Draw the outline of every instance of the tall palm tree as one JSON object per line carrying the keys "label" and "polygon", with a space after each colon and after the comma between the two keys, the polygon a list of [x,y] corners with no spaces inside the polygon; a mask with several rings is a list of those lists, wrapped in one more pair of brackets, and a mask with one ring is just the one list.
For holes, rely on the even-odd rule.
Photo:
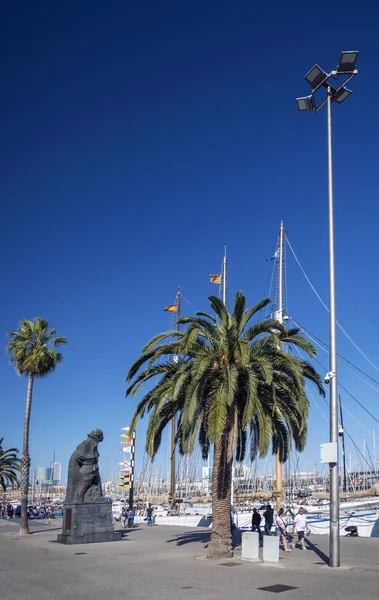
{"label": "tall palm tree", "polygon": [[36,378],[42,378],[54,371],[57,365],[63,360],[63,356],[55,349],[67,343],[66,337],[60,336],[54,337],[56,329],[49,329],[49,321],[38,317],[34,321],[22,320],[17,331],[8,332],[8,336],[12,338],[7,348],[11,361],[19,375],[25,375],[28,379],[23,438],[23,449],[21,463],[21,513],[20,534],[28,534],[29,530],[27,517],[28,491],[30,469],[29,440],[30,417],[32,401],[33,383]]}
{"label": "tall palm tree", "polygon": [[153,458],[160,445],[163,430],[175,414],[177,418],[176,441],[182,454],[190,454],[198,440],[205,460],[213,444],[212,511],[213,520],[211,541],[207,552],[209,557],[225,557],[233,555],[230,522],[232,467],[233,455],[238,462],[244,459],[248,445],[251,461],[257,456],[265,457],[270,448],[284,463],[293,443],[299,452],[305,448],[307,429],[308,401],[305,391],[306,379],[315,383],[320,393],[324,393],[319,375],[307,362],[283,351],[283,344],[297,346],[312,358],[316,353],[314,346],[299,333],[299,329],[286,330],[277,320],[269,319],[251,324],[251,319],[271,301],[267,297],[249,310],[245,309],[246,300],[242,292],[238,292],[235,298],[233,311],[230,315],[222,301],[214,296],[208,298],[214,315],[201,312],[192,317],[181,317],[179,322],[187,326],[185,330],[165,333],[155,337],[143,348],[141,356],[132,365],[127,374],[127,381],[131,383],[125,394],[137,394],[143,384],[153,379],[153,386],[138,404],[131,423],[132,431],[146,411],[150,413],[146,442],[146,452]]}
{"label": "tall palm tree", "polygon": [[19,450],[15,448],[11,448],[4,450],[2,446],[4,438],[0,438],[0,486],[4,493],[8,489],[6,488],[17,486],[19,485],[18,478],[18,473],[20,470],[20,460],[17,455]]}

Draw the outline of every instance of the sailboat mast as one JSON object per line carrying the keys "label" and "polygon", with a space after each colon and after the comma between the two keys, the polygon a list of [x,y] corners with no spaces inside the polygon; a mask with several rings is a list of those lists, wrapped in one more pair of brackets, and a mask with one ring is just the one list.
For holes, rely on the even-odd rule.
{"label": "sailboat mast", "polygon": [[227,266],[226,247],[226,243],[224,243],[224,254],[222,270],[222,299],[225,306],[226,306],[227,296]]}
{"label": "sailboat mast", "polygon": [[346,467],[346,463],[345,444],[345,440],[343,422],[343,412],[342,407],[341,396],[339,395],[340,417],[341,426],[342,432],[342,441],[343,463],[343,491],[346,492],[347,490],[347,484]]}
{"label": "sailboat mast", "polygon": [[[224,256],[222,266],[222,300],[225,306],[227,306],[227,260],[226,247],[226,243],[224,243]],[[232,462],[231,486],[231,505],[234,506],[234,475],[233,460]],[[208,477],[209,475],[209,469],[208,471]]]}
{"label": "sailboat mast", "polygon": [[[279,234],[279,255],[278,259],[279,263],[278,298],[278,305],[275,317],[283,325],[283,302],[284,280],[284,222],[281,220]],[[279,507],[281,503],[283,487],[283,483],[282,464],[280,460],[279,450],[276,455],[276,506]]]}
{"label": "sailboat mast", "polygon": [[377,467],[376,450],[375,432],[374,428],[373,430],[373,443],[374,461],[374,472],[376,478],[377,476]]}
{"label": "sailboat mast", "polygon": [[279,279],[278,302],[278,319],[281,324],[283,323],[283,302],[284,280],[284,224],[282,220],[280,224],[279,237]]}
{"label": "sailboat mast", "polygon": [[[170,504],[173,509],[175,502],[175,493],[176,473],[175,448],[176,426],[176,418],[174,415],[171,421],[171,447],[170,470]],[[180,286],[178,286],[178,290],[176,296],[176,313],[175,328],[178,332],[180,328],[179,323],[181,303],[181,297]],[[174,360],[178,359],[174,356]]]}

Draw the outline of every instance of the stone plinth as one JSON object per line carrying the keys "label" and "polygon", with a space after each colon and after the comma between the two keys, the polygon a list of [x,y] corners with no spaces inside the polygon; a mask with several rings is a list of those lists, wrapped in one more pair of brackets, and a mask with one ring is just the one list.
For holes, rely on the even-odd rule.
{"label": "stone plinth", "polygon": [[65,503],[64,508],[62,532],[57,538],[58,542],[66,544],[77,544],[101,542],[117,541],[121,539],[121,532],[115,532],[112,523],[112,502],[99,502]]}

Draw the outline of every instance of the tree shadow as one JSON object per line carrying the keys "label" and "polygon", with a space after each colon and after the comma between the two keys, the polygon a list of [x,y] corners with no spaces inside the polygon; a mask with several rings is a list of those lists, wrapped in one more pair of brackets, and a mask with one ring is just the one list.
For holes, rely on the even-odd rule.
{"label": "tree shadow", "polygon": [[[202,543],[206,545],[210,542],[211,536],[211,531],[203,532],[205,531],[191,531],[176,536],[172,539],[166,541],[169,543],[176,542],[176,545],[179,546],[184,545],[190,543]],[[242,530],[236,530],[232,532],[232,543],[234,548],[241,546],[242,542]]]}
{"label": "tree shadow", "polygon": [[29,535],[34,535],[36,534],[49,532],[54,531],[62,531],[62,527],[61,526],[59,527],[44,529],[31,530],[29,533]]}
{"label": "tree shadow", "polygon": [[243,531],[241,530],[234,530],[232,533],[232,541],[233,549],[234,549],[241,546],[242,544],[242,535]]}
{"label": "tree shadow", "polygon": [[202,531],[195,531],[191,532],[187,532],[176,536],[172,539],[169,540],[165,543],[171,543],[176,542],[176,545],[179,546],[191,543],[202,543],[207,545],[210,541],[211,533]]}

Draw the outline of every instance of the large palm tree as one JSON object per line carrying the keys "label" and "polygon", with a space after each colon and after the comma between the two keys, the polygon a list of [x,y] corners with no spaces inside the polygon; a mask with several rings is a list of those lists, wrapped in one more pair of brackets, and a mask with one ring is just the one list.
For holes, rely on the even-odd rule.
{"label": "large palm tree", "polygon": [[20,460],[17,455],[19,450],[15,448],[11,448],[4,450],[2,446],[4,438],[0,438],[0,487],[5,493],[8,487],[14,487],[19,485],[18,478],[18,473],[20,470]]}
{"label": "large palm tree", "polygon": [[28,379],[23,438],[23,449],[21,463],[21,513],[20,534],[29,534],[27,513],[30,464],[29,447],[29,434],[32,399],[33,385],[35,379],[44,377],[55,370],[56,366],[63,360],[63,355],[56,350],[59,346],[68,344],[66,338],[62,336],[55,337],[56,329],[49,329],[48,321],[42,318],[37,318],[33,321],[22,320],[17,331],[9,332],[8,336],[12,339],[6,347],[16,371],[20,375],[25,375]]}
{"label": "large palm tree", "polygon": [[177,431],[176,440],[181,453],[190,454],[198,440],[205,460],[213,444],[212,510],[213,520],[211,541],[208,547],[208,557],[224,557],[233,555],[230,523],[232,464],[233,458],[242,462],[248,447],[251,460],[258,456],[264,457],[270,448],[284,463],[293,444],[300,452],[305,448],[307,429],[308,401],[305,391],[306,380],[314,381],[321,394],[323,390],[319,375],[307,362],[283,350],[283,347],[297,346],[312,358],[316,353],[314,346],[295,329],[286,330],[278,321],[271,319],[251,323],[252,317],[269,303],[271,299],[264,299],[249,310],[245,309],[246,300],[241,291],[235,297],[233,311],[230,315],[221,300],[213,296],[209,299],[214,315],[199,312],[193,317],[181,317],[179,322],[186,326],[185,330],[159,334],[143,348],[141,357],[132,364],[127,375],[127,381],[132,383],[125,393],[135,395],[146,382],[153,379],[153,386],[138,404],[131,423],[132,431],[146,411],[150,413],[146,442],[147,453],[153,458],[159,447],[163,430],[175,414],[177,418]]}

